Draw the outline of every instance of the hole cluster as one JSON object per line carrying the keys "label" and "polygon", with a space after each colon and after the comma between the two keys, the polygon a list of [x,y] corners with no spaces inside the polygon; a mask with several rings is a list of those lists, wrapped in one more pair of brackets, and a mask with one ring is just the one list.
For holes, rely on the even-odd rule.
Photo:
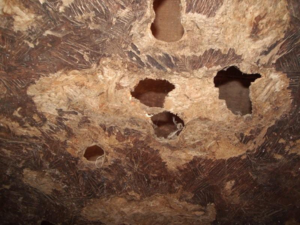
{"label": "hole cluster", "polygon": [[[219,99],[225,100],[228,109],[237,115],[244,115],[252,113],[252,104],[249,96],[250,92],[249,88],[252,82],[261,77],[261,74],[243,74],[235,65],[218,72],[214,79],[215,88],[219,88]],[[145,79],[140,81],[131,93],[132,96],[137,99],[143,104],[150,107],[163,107],[165,99],[169,92],[176,88],[174,85],[166,80],[158,80],[145,78]],[[168,111],[164,111],[151,117],[151,118],[156,136],[160,138],[171,139],[179,135],[184,127],[184,123],[182,119]]]}
{"label": "hole cluster", "polygon": [[[169,92],[176,88],[173,84],[165,80],[160,80],[150,79],[146,78],[146,79],[140,81],[131,94],[135,98],[137,99],[143,104],[150,107],[158,107],[163,108],[165,99]],[[160,138],[166,138],[171,139],[179,135],[182,130],[184,126],[184,122],[176,115],[170,112],[166,111],[155,115],[151,117],[151,119],[156,136]]]}

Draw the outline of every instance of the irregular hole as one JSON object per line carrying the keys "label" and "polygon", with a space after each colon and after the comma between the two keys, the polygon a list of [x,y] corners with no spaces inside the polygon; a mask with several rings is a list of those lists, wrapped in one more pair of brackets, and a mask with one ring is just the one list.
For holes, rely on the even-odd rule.
{"label": "irregular hole", "polygon": [[142,103],[150,107],[163,107],[165,99],[169,92],[173,90],[175,86],[169,82],[165,80],[158,80],[150,79],[146,78],[138,83],[138,84],[131,93],[132,96],[137,99]]}
{"label": "irregular hole", "polygon": [[89,147],[85,150],[84,157],[89,161],[95,161],[100,157],[104,155],[104,150],[100,147],[96,145],[94,145]]}
{"label": "irregular hole", "polygon": [[151,117],[151,119],[153,123],[155,133],[157,137],[159,137],[171,139],[179,135],[181,132],[184,126],[184,121],[176,115],[167,111],[162,112]]}
{"label": "irregular hole", "polygon": [[249,88],[252,82],[261,77],[261,74],[245,74],[240,71],[236,66],[232,66],[228,68],[219,71],[214,79],[215,87],[219,88],[219,99],[222,99],[226,101],[226,104],[229,110],[231,110],[234,114],[239,115],[244,115],[252,113],[252,105],[249,94],[250,92]]}
{"label": "irregular hole", "polygon": [[181,23],[181,0],[154,0],[153,3],[153,8],[155,12],[155,19],[151,26],[151,30],[154,37],[160,40],[167,42],[172,42],[180,40],[183,35],[184,31],[183,27]]}
{"label": "irregular hole", "polygon": [[53,225],[53,224],[49,222],[44,220],[44,221],[41,222],[41,225]]}

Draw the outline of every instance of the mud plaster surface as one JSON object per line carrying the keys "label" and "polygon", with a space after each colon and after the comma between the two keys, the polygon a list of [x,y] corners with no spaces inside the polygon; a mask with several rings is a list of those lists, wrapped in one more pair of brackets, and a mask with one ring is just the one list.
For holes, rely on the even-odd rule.
{"label": "mud plaster surface", "polygon": [[[270,0],[262,1],[256,0],[252,1],[248,0],[241,2],[237,0],[226,0],[216,13],[215,17],[208,17],[204,15],[196,13],[182,13],[182,22],[185,32],[183,37],[178,42],[172,43],[167,43],[155,40],[149,28],[151,21],[155,18],[155,14],[153,10],[148,11],[141,21],[137,22],[133,28],[132,33],[134,42],[141,52],[150,53],[161,52],[161,49],[169,53],[188,56],[194,54],[201,55],[208,49],[220,49],[224,54],[231,48],[235,49],[236,53],[243,56],[244,65],[239,65],[241,69],[251,73],[254,68],[250,68],[259,60],[261,52],[265,50],[275,42],[284,37],[284,31],[288,28],[290,19],[286,1],[276,0]],[[182,12],[185,12],[186,6],[185,1],[182,1]],[[273,61],[275,59],[270,59],[271,55],[263,57],[261,60],[267,58]]]}
{"label": "mud plaster surface", "polygon": [[[291,110],[291,94],[288,88],[289,82],[286,74],[275,70],[273,64],[281,55],[277,54],[284,41],[284,35],[291,21],[286,1],[275,0],[251,1],[226,0],[212,17],[199,13],[182,13],[182,24],[185,30],[183,38],[173,43],[166,43],[155,39],[149,29],[154,20],[151,0],[146,2],[148,9],[136,12],[141,18],[133,22],[129,32],[136,49],[132,61],[137,62],[141,61],[139,67],[123,55],[130,50],[125,41],[115,46],[109,42],[103,52],[108,51],[111,57],[104,57],[98,62],[92,63],[89,69],[61,69],[57,72],[51,73],[43,71],[36,80],[29,85],[26,92],[37,110],[31,115],[33,120],[39,124],[40,114],[47,118],[46,122],[38,127],[31,126],[28,119],[22,117],[21,109],[17,108],[12,114],[12,119],[1,115],[0,124],[15,135],[34,139],[36,143],[51,133],[51,139],[65,144],[67,153],[79,161],[75,168],[81,171],[103,172],[107,178],[113,180],[105,169],[117,164],[125,166],[125,158],[121,151],[135,146],[135,142],[140,141],[148,144],[146,149],[154,155],[158,154],[166,165],[170,176],[195,159],[206,159],[211,160],[228,159],[245,154],[247,150],[255,149],[263,143],[268,129]],[[146,218],[140,216],[141,210],[152,215],[162,215],[162,222],[148,218],[149,223],[172,223],[176,220],[185,225],[196,221],[202,224],[208,224],[216,219],[216,210],[214,204],[206,203],[202,206],[189,203],[192,198],[190,192],[186,198],[171,194],[161,195],[157,194],[141,199],[140,194],[132,193],[126,196],[118,195],[87,200],[82,208],[81,215],[88,220],[116,224],[120,222],[139,223]],[[238,66],[243,73],[258,73],[262,76],[249,87],[253,110],[252,115],[238,116],[227,109],[225,101],[219,99],[218,89],[214,87],[213,80],[219,70],[232,65]],[[175,88],[167,97],[163,108],[149,108],[132,97],[130,93],[139,81],[146,78],[165,79],[174,84]],[[38,14],[25,7],[18,1],[0,1],[1,15],[10,16],[13,30],[27,36],[40,20]],[[150,115],[167,110],[182,117],[186,125],[180,136],[171,140],[159,139],[155,137]],[[61,191],[61,187],[45,172],[24,169],[22,175],[23,182],[33,188],[50,195],[56,190]],[[95,31],[108,32],[102,23],[95,23],[95,13],[83,13],[72,18],[67,23],[84,24],[81,28]],[[85,148],[95,144],[101,146],[106,152],[103,167],[88,161],[83,157]],[[240,201],[236,186],[239,180],[230,179],[222,190],[223,197],[236,205]],[[115,7],[113,25],[117,20],[128,21],[132,18],[132,12],[128,8]],[[58,28],[43,31],[43,38],[55,38],[62,40],[66,34],[65,30]],[[78,1],[58,1],[58,13],[66,13],[74,8]],[[163,67],[156,64],[159,58],[166,55],[170,57],[170,66]],[[299,141],[294,141],[286,150],[299,155]],[[137,132],[137,136],[128,140],[122,136],[126,129]],[[227,63],[219,64],[217,59],[220,55],[224,58],[231,54],[233,59]],[[201,59],[202,65],[198,68],[189,62],[189,57]],[[1,81],[0,97],[6,96],[9,91]],[[90,62],[92,57],[88,54],[83,52],[83,61]],[[25,41],[30,48],[35,48],[39,41],[33,43]],[[16,154],[10,149],[2,148],[5,154]],[[244,142],[241,133],[244,137],[251,135],[253,139]],[[186,12],[186,2],[182,0],[182,12]],[[116,31],[108,34],[113,37],[120,35]],[[58,54],[63,62],[72,63]],[[39,0],[40,4],[46,4],[47,0]],[[22,120],[22,125],[13,120]],[[3,133],[5,139],[10,133]],[[114,127],[113,133],[108,129]],[[188,216],[181,218],[182,213]],[[62,129],[54,129],[61,125]],[[120,53],[121,46],[124,51]]]}
{"label": "mud plaster surface", "polygon": [[[197,222],[203,224],[209,224],[215,220],[216,212],[213,204],[210,204],[205,208],[187,203],[178,201],[176,196],[153,196],[153,197],[141,200],[135,199],[138,197],[133,194],[130,200],[120,197],[104,200],[93,200],[86,206],[82,212],[82,215],[92,221],[100,220],[107,224],[119,224],[123,222],[134,224],[139,224],[143,225],[152,224],[165,224],[184,223],[188,224]],[[144,213],[146,210],[149,217],[145,218]],[[189,216],[182,217],[182,214]],[[121,214],[125,216],[120,216]]]}
{"label": "mud plaster surface", "polygon": [[[58,115],[58,110],[79,112],[78,116],[71,114],[67,123],[72,128],[75,135],[75,140],[82,140],[74,151],[81,155],[85,145],[89,145],[87,136],[93,133],[84,134],[88,127],[81,129],[77,127],[82,115],[87,116],[92,124],[104,123],[108,125],[116,125],[121,129],[129,128],[141,130],[145,136],[151,136],[150,146],[160,149],[160,153],[167,165],[174,169],[174,164],[180,165],[187,162],[194,156],[204,156],[214,158],[226,158],[243,154],[247,149],[252,148],[261,144],[267,127],[271,126],[278,119],[290,109],[290,95],[287,88],[288,82],[284,75],[269,69],[261,69],[256,71],[263,76],[250,86],[250,90],[253,109],[252,115],[248,114],[244,116],[235,115],[228,109],[224,100],[220,100],[218,90],[214,85],[213,80],[216,73],[210,71],[204,74],[202,78],[194,77],[190,74],[186,74],[187,77],[176,74],[164,74],[164,78],[175,85],[175,89],[166,97],[164,108],[147,107],[131,96],[130,92],[140,80],[147,77],[158,79],[160,74],[155,75],[151,72],[146,70],[140,71],[130,71],[124,63],[120,61],[107,59],[102,62],[99,67],[84,71],[71,71],[67,73],[61,72],[41,79],[28,88],[28,94],[32,96],[40,112],[45,113],[49,119]],[[164,111],[168,110],[184,119],[186,125],[181,135],[173,140],[159,139],[155,137],[151,121],[150,115]],[[256,143],[241,144],[236,136],[241,133],[248,135],[254,129],[261,129],[260,133],[256,138]],[[122,143],[106,138],[99,126],[96,133],[103,134],[101,140],[97,138],[101,145],[107,145],[108,153],[111,145],[115,145],[122,148]],[[137,119],[141,125],[133,126],[127,123],[132,118]],[[170,150],[163,146],[166,142],[177,150]],[[190,147],[197,142],[197,147]]]}
{"label": "mud plaster surface", "polygon": [[14,31],[19,32],[17,31],[26,32],[30,27],[35,26],[35,23],[38,19],[36,15],[28,9],[22,6],[22,5],[19,0],[1,0],[0,3],[0,15],[5,14],[12,15],[14,20],[13,27]]}
{"label": "mud plaster surface", "polygon": [[28,169],[25,169],[23,172],[24,179],[23,177],[24,184],[25,183],[41,191],[46,194],[50,195],[54,189],[59,190],[63,189],[51,179],[51,176],[47,175],[48,174],[42,172],[32,171]]}

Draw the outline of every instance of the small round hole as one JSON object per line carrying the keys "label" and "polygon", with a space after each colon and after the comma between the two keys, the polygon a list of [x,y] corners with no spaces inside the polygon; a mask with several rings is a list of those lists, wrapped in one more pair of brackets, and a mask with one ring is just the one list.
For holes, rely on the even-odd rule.
{"label": "small round hole", "polygon": [[85,150],[84,157],[89,161],[96,161],[98,157],[103,156],[104,154],[104,150],[100,147],[96,145],[94,145],[89,147]]}
{"label": "small round hole", "polygon": [[179,135],[181,132],[184,126],[184,121],[176,115],[172,113],[165,111],[163,112],[155,115],[151,117],[153,124],[156,136],[162,138],[171,139]]}
{"label": "small round hole", "polygon": [[166,80],[160,80],[150,79],[146,78],[138,83],[139,84],[135,87],[133,92],[131,92],[131,95],[145,105],[149,106],[150,107],[163,107],[165,99],[169,92],[171,92],[175,87],[174,85]]}

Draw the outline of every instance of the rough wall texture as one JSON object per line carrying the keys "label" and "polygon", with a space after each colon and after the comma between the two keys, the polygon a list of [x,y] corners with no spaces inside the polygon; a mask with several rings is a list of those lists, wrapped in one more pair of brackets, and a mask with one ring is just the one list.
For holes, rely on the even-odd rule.
{"label": "rough wall texture", "polygon": [[[300,4],[298,0],[181,0],[181,22],[185,33],[179,41],[168,43],[154,39],[150,27],[155,17],[151,0],[0,0],[0,172],[0,215],[2,224],[38,224],[43,220],[58,224],[249,224],[300,224],[300,51]],[[245,74],[258,73],[263,76],[251,85],[250,92],[253,110],[252,115],[241,116],[234,114],[227,108],[224,100],[219,99],[213,80],[219,70],[233,65],[238,66]],[[173,83],[176,88],[168,94],[163,107],[148,107],[142,104],[130,94],[139,81],[146,78],[163,79]],[[184,120],[185,126],[179,136],[171,139],[159,139],[155,135],[150,116],[166,110],[178,115]],[[105,152],[103,163],[91,162],[82,157],[86,148],[97,143]]]}

